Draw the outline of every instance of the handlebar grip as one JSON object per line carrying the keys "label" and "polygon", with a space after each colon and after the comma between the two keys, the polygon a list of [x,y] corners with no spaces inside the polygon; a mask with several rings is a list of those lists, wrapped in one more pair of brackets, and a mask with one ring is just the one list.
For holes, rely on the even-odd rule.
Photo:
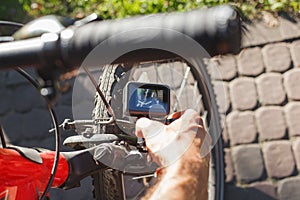
{"label": "handlebar grip", "polygon": [[58,43],[60,37],[56,34],[46,33],[40,37],[23,40],[4,43],[0,45],[0,70],[6,69],[10,69],[18,67],[36,67],[36,68],[48,66],[53,66],[53,63],[61,63],[61,58]]}
{"label": "handlebar grip", "polygon": [[[119,59],[113,61],[122,63],[131,62],[151,61],[169,58],[174,58],[174,54],[165,50],[149,49],[142,49],[154,43],[165,45],[185,45],[166,30],[171,30],[174,32],[178,32],[190,37],[200,44],[212,56],[217,54],[232,53],[236,53],[240,50],[241,38],[241,23],[237,12],[232,8],[228,6],[220,6],[204,10],[196,10],[184,13],[159,14],[129,18],[121,20],[93,22],[82,26],[78,28],[71,27],[63,31],[59,35],[52,33],[47,33],[38,38],[24,40],[5,43],[0,45],[0,69],[29,66],[44,67],[53,65],[63,67],[74,67],[79,66],[88,54],[98,45],[105,42],[109,38],[109,45],[100,54],[102,64],[97,62],[97,66],[112,63],[106,58],[113,56],[121,49],[125,49],[132,45],[140,46],[142,50],[132,51],[128,53],[124,56],[120,55]],[[119,33],[130,32],[129,37],[119,37]],[[157,30],[153,32],[144,32],[148,30]],[[139,30],[144,30],[143,35]]]}
{"label": "handlebar grip", "polygon": [[0,45],[0,63],[1,69],[3,68],[4,69],[12,67],[25,66],[33,66],[37,65],[40,61],[39,58],[43,48],[43,44],[41,40],[36,38],[35,39],[31,39],[24,41],[18,41],[14,42],[4,43]]}
{"label": "handlebar grip", "polygon": [[[109,45],[107,51],[112,52],[116,52],[115,50],[121,49],[133,44],[149,44],[159,42],[172,44],[176,43],[176,38],[166,35],[169,33],[163,31],[166,29],[176,31],[185,34],[201,44],[210,55],[229,53],[236,53],[240,50],[241,36],[241,29],[239,16],[235,10],[229,6],[221,6],[203,10],[196,10],[184,13],[159,14],[147,16],[134,17],[121,20],[95,22],[85,25],[74,30],[74,35],[66,43],[62,49],[64,59],[70,62],[74,65],[81,63],[88,53],[98,45],[109,38]],[[149,28],[160,30],[158,32],[141,35],[139,30]],[[135,54],[134,59],[139,59],[143,60],[143,57],[150,57],[145,59],[156,59],[151,57],[146,53]],[[117,37],[121,32],[130,32],[130,37]],[[160,51],[157,55],[161,57]],[[121,63],[125,60],[119,60]],[[100,63],[103,64],[110,64],[108,63]]]}

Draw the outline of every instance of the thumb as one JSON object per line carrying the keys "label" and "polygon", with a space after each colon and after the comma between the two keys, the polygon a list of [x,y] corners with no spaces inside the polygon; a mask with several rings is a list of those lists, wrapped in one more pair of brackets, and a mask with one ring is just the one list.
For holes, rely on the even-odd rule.
{"label": "thumb", "polygon": [[160,122],[151,120],[147,118],[141,118],[137,120],[136,125],[136,136],[141,138],[145,138],[148,139],[157,135],[162,131],[165,125]]}

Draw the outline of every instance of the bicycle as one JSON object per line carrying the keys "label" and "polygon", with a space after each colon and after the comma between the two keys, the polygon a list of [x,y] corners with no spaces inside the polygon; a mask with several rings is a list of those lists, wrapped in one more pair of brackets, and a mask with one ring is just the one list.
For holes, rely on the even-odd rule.
{"label": "bicycle", "polygon": [[[205,11],[195,11],[178,14],[159,15],[114,21],[91,22],[84,25],[83,21],[66,29],[62,28],[55,33],[45,33],[39,37],[0,44],[0,69],[9,69],[32,66],[39,67],[39,73],[44,81],[40,90],[48,102],[48,106],[53,118],[56,134],[56,156],[52,159],[54,163],[48,183],[39,185],[41,198],[45,197],[50,185],[67,189],[74,187],[79,180],[90,175],[94,178],[94,195],[96,199],[126,199],[124,188],[124,175],[142,177],[143,180],[149,181],[148,175],[155,171],[155,166],[148,167],[134,174],[136,168],[128,173],[113,169],[101,163],[95,164],[92,155],[99,144],[108,143],[117,143],[122,147],[129,147],[133,150],[138,150],[143,153],[134,152],[129,156],[134,167],[141,164],[145,166],[145,155],[142,142],[127,133],[133,130],[134,119],[122,116],[123,112],[123,99],[114,98],[121,95],[125,83],[131,80],[147,82],[166,82],[166,80],[149,80],[154,77],[142,76],[143,72],[150,68],[162,79],[162,75],[155,71],[163,67],[170,68],[170,79],[168,84],[174,83],[174,77],[181,69],[180,82],[171,89],[178,89],[179,97],[187,85],[192,92],[197,105],[196,109],[203,116],[207,128],[216,144],[212,150],[212,158],[210,174],[210,199],[223,199],[224,184],[223,186],[224,174],[222,141],[219,137],[221,133],[221,127],[218,110],[210,78],[202,60],[197,59],[197,52],[184,53],[175,51],[171,52],[167,49],[154,47],[153,43],[162,44],[181,44],[190,40],[183,36],[187,35],[199,43],[212,55],[238,51],[240,44],[240,22],[236,12],[228,6],[215,8]],[[70,137],[63,142],[78,151],[60,154],[59,143],[59,127],[52,109],[51,104],[55,95],[55,75],[54,70],[74,67],[78,67],[83,61],[83,66],[105,65],[102,76],[99,81],[100,85],[93,80],[88,70],[84,69],[93,82],[97,91],[95,99],[96,103],[93,113],[92,119],[84,120],[66,121],[61,125],[65,129],[76,129],[81,135]],[[109,44],[109,48],[101,60],[96,63],[84,60],[93,49],[103,42]],[[22,154],[37,163],[41,162],[36,153],[32,152],[28,153],[27,149],[14,147]],[[191,105],[179,105],[180,100],[176,99],[171,106],[173,111],[184,110]],[[17,70],[27,77],[37,88],[41,87],[21,69]],[[53,184],[55,174],[61,177],[63,181]],[[123,46],[128,52],[120,52],[116,50]],[[120,57],[108,58],[111,51],[114,57],[120,53]],[[40,150],[39,154],[45,157],[48,153]],[[147,22],[152,25],[145,32]],[[211,17],[211,21],[206,22],[206,17]],[[148,31],[152,31],[152,35],[146,34]],[[167,42],[163,33],[167,34]],[[62,166],[58,166],[59,162],[63,162]],[[199,23],[204,26],[194,26]],[[3,152],[7,151],[13,153],[4,148]],[[122,30],[127,30],[123,35]],[[191,23],[185,23],[190,19]],[[100,30],[96,34],[94,30]],[[174,70],[176,64],[178,70]],[[84,161],[84,167],[80,162]],[[66,169],[70,170],[66,174]]]}

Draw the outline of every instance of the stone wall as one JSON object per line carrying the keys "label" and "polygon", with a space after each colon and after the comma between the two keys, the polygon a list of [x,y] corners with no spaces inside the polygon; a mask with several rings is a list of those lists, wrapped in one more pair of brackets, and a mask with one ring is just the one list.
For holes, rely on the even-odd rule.
{"label": "stone wall", "polygon": [[223,135],[224,146],[226,181],[225,195],[227,200],[234,199],[298,199],[300,195],[299,187],[300,183],[300,104],[300,40],[267,44],[256,47],[250,47],[243,49],[239,55],[229,55],[216,58],[218,61],[220,71],[223,77],[221,81],[225,85],[227,102],[225,108],[226,115],[225,124]]}

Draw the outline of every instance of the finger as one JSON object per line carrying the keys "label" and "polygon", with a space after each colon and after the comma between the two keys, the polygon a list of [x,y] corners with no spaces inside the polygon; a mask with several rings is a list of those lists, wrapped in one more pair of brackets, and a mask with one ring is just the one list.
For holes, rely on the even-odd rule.
{"label": "finger", "polygon": [[181,117],[170,124],[167,127],[168,130],[179,131],[183,132],[184,131],[192,127],[199,127],[200,124],[201,128],[203,126],[203,122],[202,119],[199,114],[195,111],[191,109],[188,109],[182,112],[183,113]]}
{"label": "finger", "polygon": [[184,113],[182,117],[184,121],[189,122],[195,122],[200,125],[203,125],[203,122],[201,117],[200,116],[195,110],[191,109],[187,109]]}
{"label": "finger", "polygon": [[206,134],[204,139],[202,139],[201,147],[200,150],[200,154],[201,158],[202,158],[209,154],[212,148],[212,140],[209,134]]}
{"label": "finger", "polygon": [[143,131],[144,128],[149,126],[151,122],[152,121],[146,118],[141,118],[137,120],[136,125],[135,132],[136,136],[140,138],[144,138]]}
{"label": "finger", "polygon": [[136,137],[147,138],[145,139],[153,137],[159,134],[163,129],[165,125],[157,121],[154,121],[147,118],[140,118],[136,123]]}

